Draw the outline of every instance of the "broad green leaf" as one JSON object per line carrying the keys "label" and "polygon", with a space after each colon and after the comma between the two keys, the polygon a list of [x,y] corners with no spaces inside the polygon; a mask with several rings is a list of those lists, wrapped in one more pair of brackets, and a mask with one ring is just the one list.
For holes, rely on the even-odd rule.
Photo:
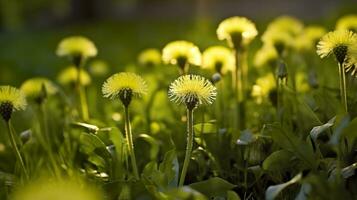
{"label": "broad green leaf", "polygon": [[344,136],[348,138],[351,143],[357,138],[357,118],[354,118],[343,131],[342,134],[342,136]]}
{"label": "broad green leaf", "polygon": [[287,169],[291,166],[291,162],[294,158],[294,157],[293,153],[283,149],[284,150],[279,150],[274,152],[267,157],[264,161],[263,164],[263,168],[264,170],[273,171],[281,171]]}
{"label": "broad green leaf", "polygon": [[106,149],[106,145],[95,135],[86,133],[82,133],[80,136],[80,142],[81,144],[80,149],[83,153],[87,154],[91,154],[92,153],[97,149],[102,148]]}
{"label": "broad green leaf", "polygon": [[338,145],[343,132],[345,128],[349,125],[350,121],[350,116],[348,115],[344,115],[346,116],[342,116],[338,117],[335,124],[336,124],[335,128],[333,132],[333,134],[330,139],[329,144],[334,145],[332,146],[336,146]]}
{"label": "broad green leaf", "polygon": [[85,131],[87,131],[91,133],[96,133],[99,129],[96,125],[90,124],[79,122],[75,122],[71,124],[74,127],[81,128]]}
{"label": "broad green leaf", "polygon": [[216,124],[212,123],[198,123],[200,124],[195,124],[194,126],[194,130],[196,135],[200,135],[201,133],[204,134],[208,134],[217,132],[217,129]]}
{"label": "broad green leaf", "polygon": [[353,163],[353,164],[342,169],[341,173],[344,178],[346,179],[354,175],[355,175],[355,171],[357,168],[357,162],[355,163]]}
{"label": "broad green leaf", "polygon": [[336,117],[336,116],[331,119],[325,124],[318,126],[313,127],[313,128],[310,133],[311,137],[314,141],[316,141],[320,134],[324,132],[334,125]]}
{"label": "broad green leaf", "polygon": [[168,186],[173,187],[177,187],[179,174],[179,165],[175,149],[169,151],[165,154],[163,162],[159,164],[159,169],[165,176],[167,183]]}
{"label": "broad green leaf", "polygon": [[233,191],[228,191],[227,194],[227,200],[241,200],[241,199],[238,194]]}
{"label": "broad green leaf", "polygon": [[233,184],[232,184],[227,181],[223,179],[218,177],[214,177],[204,181],[193,183],[189,185],[190,187],[211,198],[216,197],[214,196],[226,195],[227,192],[237,186]]}
{"label": "broad green leaf", "polygon": [[158,200],[179,200],[177,199],[184,200],[208,200],[204,195],[197,191],[187,186],[183,187],[181,187],[179,188],[173,189],[167,192],[164,192],[164,197],[163,197]]}
{"label": "broad green leaf", "polygon": [[285,183],[280,184],[271,186],[268,187],[265,194],[265,199],[268,200],[272,200],[276,198],[281,191],[290,185],[291,185],[300,181],[302,177],[302,175],[303,174],[299,173],[289,181]]}
{"label": "broad green leaf", "polygon": [[296,200],[307,200],[308,198],[308,196],[311,190],[311,185],[308,183],[303,183],[301,187],[300,191],[295,199]]}
{"label": "broad green leaf", "polygon": [[137,139],[137,140],[141,139],[145,141],[150,144],[150,158],[151,160],[155,160],[156,159],[159,152],[159,143],[156,139],[149,135],[145,134],[140,134]]}
{"label": "broad green leaf", "polygon": [[310,168],[315,168],[317,163],[316,162],[315,155],[314,157],[312,146],[308,143],[302,140],[292,133],[288,131],[283,130],[278,124],[272,124],[270,125],[266,125],[263,131],[264,131],[268,132],[265,134],[271,135],[272,138],[275,143],[282,148],[291,152],[292,153],[301,160]]}

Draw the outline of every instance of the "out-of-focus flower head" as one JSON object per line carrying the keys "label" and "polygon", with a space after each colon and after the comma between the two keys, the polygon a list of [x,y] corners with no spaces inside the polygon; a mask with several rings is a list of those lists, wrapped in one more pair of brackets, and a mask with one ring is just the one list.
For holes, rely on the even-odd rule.
{"label": "out-of-focus flower head", "polygon": [[138,63],[143,66],[156,66],[160,64],[161,64],[161,54],[159,50],[154,48],[148,48],[150,49],[146,49],[141,52],[138,57]]}
{"label": "out-of-focus flower head", "polygon": [[357,15],[355,14],[350,14],[352,15],[347,15],[342,17],[337,21],[336,25],[336,29],[341,30],[348,30],[352,31],[356,33],[357,31]]}
{"label": "out-of-focus flower head", "polygon": [[[58,76],[58,80],[62,85],[69,86],[67,85],[74,86],[77,82],[78,75],[78,71],[77,67],[73,66],[69,66],[60,72]],[[91,82],[91,78],[90,76],[85,70],[81,69],[80,75],[80,79],[81,85],[86,86],[88,86]]]}
{"label": "out-of-focus flower head", "polygon": [[320,26],[307,26],[299,36],[295,39],[294,46],[296,50],[301,51],[311,51],[314,49],[318,42],[321,37],[327,33],[325,32],[327,32],[325,28]]}
{"label": "out-of-focus flower head", "polygon": [[38,77],[34,78],[32,78],[25,81],[21,86],[21,90],[26,96],[28,100],[40,103],[48,96],[54,95],[58,92],[58,88],[55,86],[53,82],[46,78]]}
{"label": "out-of-focus flower head", "polygon": [[248,19],[244,17],[240,17],[236,16],[235,17],[231,17],[224,20],[220,23],[217,29],[217,35],[219,40],[227,40],[228,43],[231,48],[236,48],[236,49],[247,46],[253,39],[257,36],[258,32],[256,28],[254,23]]}
{"label": "out-of-focus flower head", "polygon": [[255,99],[258,104],[260,104],[264,101],[263,100],[268,98],[271,91],[276,88],[276,82],[273,75],[270,73],[267,74],[257,79],[255,84],[254,84],[252,89],[251,96]]}
{"label": "out-of-focus flower head", "polygon": [[225,74],[229,71],[233,71],[235,67],[235,59],[230,49],[227,48],[222,46],[213,46],[208,48],[203,52],[202,57],[202,67],[207,69],[211,69],[221,74]]}
{"label": "out-of-focus flower head", "polygon": [[93,57],[97,55],[97,49],[93,42],[87,38],[82,36],[69,36],[71,37],[67,37],[60,41],[60,42],[57,48],[56,54],[61,57],[63,56],[78,57],[86,58]]}
{"label": "out-of-focus flower head", "polygon": [[94,76],[98,77],[102,77],[107,75],[109,72],[109,68],[108,64],[104,60],[96,59],[92,61],[91,61],[89,65],[89,73]]}
{"label": "out-of-focus flower head", "polygon": [[275,67],[277,63],[278,58],[279,58],[278,54],[275,48],[272,46],[268,44],[264,44],[256,53],[254,59],[254,65],[258,67],[268,66]]}
{"label": "out-of-focus flower head", "polygon": [[6,122],[10,119],[13,112],[14,111],[20,110],[24,110],[26,108],[27,104],[25,96],[20,90],[14,87],[10,86],[0,86],[0,114]]}

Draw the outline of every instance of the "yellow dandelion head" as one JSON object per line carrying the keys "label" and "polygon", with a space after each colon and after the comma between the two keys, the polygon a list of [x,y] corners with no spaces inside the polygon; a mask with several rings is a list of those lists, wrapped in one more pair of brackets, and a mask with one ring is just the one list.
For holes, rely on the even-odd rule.
{"label": "yellow dandelion head", "polygon": [[155,66],[160,64],[161,62],[161,53],[158,49],[152,48],[144,50],[139,54],[138,59],[138,61],[140,65],[147,66]]}
{"label": "yellow dandelion head", "polygon": [[272,29],[279,30],[282,32],[286,32],[292,36],[296,36],[302,32],[304,26],[302,22],[296,18],[291,16],[283,15],[285,16],[281,16],[275,19],[269,24],[268,29]]}
{"label": "yellow dandelion head", "polygon": [[147,87],[146,83],[141,76],[138,75],[134,73],[126,72],[122,72],[113,75],[106,80],[102,87],[102,91],[104,96],[105,97],[113,99],[118,98],[122,101],[125,106],[129,105],[133,96],[136,97],[140,97],[145,94],[147,93]]}
{"label": "yellow dandelion head", "polygon": [[14,87],[10,86],[0,86],[0,114],[3,118],[7,122],[11,117],[13,111],[22,110],[26,108],[27,103],[25,97],[25,95],[18,89]]}
{"label": "yellow dandelion head", "polygon": [[38,78],[32,78],[27,80],[21,85],[20,90],[25,94],[28,99],[29,100],[34,101],[39,103],[45,98],[48,96],[53,95],[58,91],[57,87],[49,79],[40,77],[36,77]]}
{"label": "yellow dandelion head", "polygon": [[356,49],[357,41],[357,35],[351,31],[345,30],[335,30],[324,35],[320,40],[317,45],[317,54],[322,58],[329,56],[330,54],[334,54],[337,61],[341,64],[345,62],[345,61],[349,59],[351,50]]}
{"label": "yellow dandelion head", "polygon": [[216,88],[212,83],[202,76],[189,74],[191,75],[185,75],[181,76],[171,83],[169,89],[168,94],[171,101],[181,104],[185,103],[188,109],[193,109],[197,106],[203,104],[212,104],[216,97],[217,91],[216,93]]}
{"label": "yellow dandelion head", "polygon": [[299,51],[309,51],[313,50],[321,37],[326,34],[326,29],[320,26],[309,26],[305,28],[304,28],[303,32],[295,39],[294,44],[295,49]]}
{"label": "yellow dandelion head", "polygon": [[109,68],[108,63],[103,60],[97,59],[90,62],[89,66],[89,70],[90,74],[97,77],[101,77],[106,76],[109,72]]}
{"label": "yellow dandelion head", "polygon": [[350,54],[348,59],[344,67],[345,67],[346,74],[347,73],[348,73],[353,76],[357,77],[357,45],[355,45],[350,48]]}
{"label": "yellow dandelion head", "polygon": [[[78,76],[78,68],[74,66],[69,66],[60,72],[58,76],[58,81],[63,85],[69,86],[67,85],[73,86],[76,84]],[[85,70],[81,69],[80,70],[80,79],[81,85],[86,86],[88,86],[91,82],[91,78],[90,76]]]}
{"label": "yellow dandelion head", "polygon": [[201,65],[201,54],[199,48],[192,43],[191,42],[183,41],[173,41],[175,42],[171,42],[165,46],[162,52],[162,59],[164,63],[168,64],[177,65],[181,68],[183,69],[187,64],[197,65]]}
{"label": "yellow dandelion head", "polygon": [[64,56],[80,56],[85,58],[89,57],[93,57],[97,55],[97,49],[93,42],[87,38],[82,36],[70,36],[72,37],[63,38],[65,39],[61,40],[57,48],[56,54],[61,57]]}
{"label": "yellow dandelion head", "polygon": [[253,85],[251,95],[256,100],[258,104],[262,103],[263,100],[268,97],[271,91],[276,88],[276,83],[274,77],[270,72],[269,74],[268,74],[257,79],[255,84]]}
{"label": "yellow dandelion head", "polygon": [[84,183],[83,181],[63,180],[47,180],[38,180],[21,187],[17,188],[10,198],[13,200],[63,200],[63,199],[70,200],[104,200],[104,197],[100,189]]}
{"label": "yellow dandelion head", "polygon": [[271,27],[268,27],[267,29],[262,36],[262,40],[265,45],[269,45],[275,47],[275,48],[279,55],[281,55],[285,49],[286,49],[292,46],[293,39],[292,35],[285,31]]}
{"label": "yellow dandelion head", "polygon": [[217,35],[219,40],[227,40],[230,47],[235,48],[239,48],[239,47],[247,45],[257,36],[258,32],[256,28],[254,23],[248,19],[244,17],[240,17],[236,16],[237,17],[231,17],[224,20],[220,23],[217,29]]}
{"label": "yellow dandelion head", "polygon": [[230,49],[227,48],[222,46],[214,46],[208,48],[203,52],[202,57],[202,67],[204,68],[216,70],[218,72],[222,74],[224,74],[229,71],[233,71],[233,70],[235,66],[235,59]]}
{"label": "yellow dandelion head", "polygon": [[264,44],[263,47],[258,50],[255,55],[254,60],[254,65],[258,67],[269,66],[276,66],[276,63],[278,59],[278,54],[276,50],[273,46],[268,44]]}
{"label": "yellow dandelion head", "polygon": [[336,25],[336,29],[341,30],[348,30],[352,31],[357,32],[357,15],[353,14],[349,15],[347,15],[342,17],[337,21]]}

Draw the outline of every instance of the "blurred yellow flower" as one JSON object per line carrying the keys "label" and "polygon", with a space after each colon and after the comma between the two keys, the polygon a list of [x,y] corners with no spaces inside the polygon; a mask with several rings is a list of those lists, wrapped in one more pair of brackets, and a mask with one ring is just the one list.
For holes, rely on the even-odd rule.
{"label": "blurred yellow flower", "polygon": [[263,47],[258,50],[255,55],[254,60],[254,65],[258,67],[268,66],[275,67],[278,59],[278,54],[274,47],[268,44],[264,44]]}
{"label": "blurred yellow flower", "polygon": [[26,108],[27,104],[25,97],[25,95],[18,89],[14,87],[10,86],[0,86],[0,114],[7,122],[11,117],[12,111],[23,110]]}
{"label": "blurred yellow flower", "polygon": [[93,76],[100,77],[106,76],[109,72],[109,68],[107,63],[103,60],[97,59],[90,62],[89,67],[89,71]]}
{"label": "blurred yellow flower", "polygon": [[281,16],[275,19],[269,24],[268,29],[280,30],[282,32],[286,32],[292,36],[296,36],[302,32],[304,26],[302,22],[296,18],[291,16],[289,16],[283,15],[285,16]]}
{"label": "blurred yellow flower", "polygon": [[254,23],[248,19],[244,17],[240,17],[236,16],[235,17],[231,17],[224,20],[220,23],[217,29],[217,35],[219,40],[227,40],[228,44],[233,48],[239,48],[239,47],[247,45],[257,36],[258,32],[256,28]]}
{"label": "blurred yellow flower", "polygon": [[277,29],[270,27],[269,26],[262,36],[262,40],[265,45],[269,45],[275,47],[276,50],[279,55],[281,55],[285,49],[286,49],[292,46],[292,43],[294,39],[291,34],[283,30]]}
{"label": "blurred yellow flower", "polygon": [[306,92],[310,90],[310,87],[308,81],[308,76],[307,78],[306,73],[300,72],[299,71],[296,75],[296,87],[297,91],[302,93]]}
{"label": "blurred yellow flower", "polygon": [[38,180],[40,181],[35,181],[28,184],[28,185],[17,188],[11,196],[11,200],[104,200],[104,196],[98,188],[88,185],[83,182],[70,180]]}
{"label": "blurred yellow flower", "polygon": [[85,37],[81,36],[70,36],[72,37],[63,38],[65,39],[61,40],[57,48],[56,54],[59,56],[81,56],[86,58],[87,57],[93,57],[97,55],[97,51],[96,47],[92,41]]}
{"label": "blurred yellow flower", "polygon": [[168,94],[171,101],[175,102],[179,104],[185,104],[192,109],[197,106],[203,104],[212,104],[216,97],[217,91],[216,93],[216,88],[212,83],[202,76],[189,74],[191,75],[185,75],[181,76],[174,81],[170,85]]}
{"label": "blurred yellow flower", "polygon": [[160,64],[161,62],[161,54],[159,50],[154,48],[149,48],[151,49],[146,49],[139,54],[138,59],[139,64],[145,66],[155,66]]}
{"label": "blurred yellow flower", "polygon": [[199,48],[192,43],[191,42],[183,41],[175,41],[167,44],[164,48],[162,52],[162,59],[164,63],[169,64],[177,65],[182,68],[185,67],[186,64],[201,65],[201,54]]}
{"label": "blurred yellow flower", "polygon": [[[63,85],[75,85],[77,82],[78,71],[77,67],[73,66],[69,66],[60,72],[58,76],[58,81]],[[80,69],[81,71],[80,75],[80,79],[81,85],[86,86],[90,84],[91,83],[91,79],[90,75],[85,71],[86,70]]]}
{"label": "blurred yellow flower", "polygon": [[123,102],[125,106],[128,106],[131,101],[132,96],[133,97],[140,97],[143,95],[147,93],[147,86],[145,82],[142,77],[134,73],[126,72],[122,72],[113,75],[106,80],[102,87],[102,92],[104,96],[105,97],[113,99],[118,98]]}
{"label": "blurred yellow flower", "polygon": [[40,101],[47,96],[53,95],[53,94],[57,93],[58,90],[56,86],[49,79],[40,77],[35,77],[37,78],[32,78],[27,80],[21,85],[20,90],[25,94],[28,99],[28,100],[35,101]]}
{"label": "blurred yellow flower", "polygon": [[326,30],[324,27],[318,26],[309,26],[305,28],[304,28],[303,32],[295,39],[294,44],[295,49],[299,51],[309,51],[313,50],[321,37],[326,34]]}
{"label": "blurred yellow flower", "polygon": [[222,46],[213,46],[208,48],[203,52],[202,57],[202,67],[205,68],[214,70],[222,74],[224,74],[228,72],[229,71],[233,71],[235,67],[235,60],[234,56],[231,51],[227,48]]}
{"label": "blurred yellow flower", "polygon": [[342,17],[337,21],[336,25],[336,29],[343,30],[347,30],[354,31],[356,34],[357,30],[357,15],[353,14],[349,15],[347,15]]}
{"label": "blurred yellow flower", "polygon": [[348,60],[351,56],[350,57],[351,50],[354,51],[357,47],[357,35],[351,31],[345,30],[336,30],[328,33],[323,36],[317,45],[317,54],[322,58],[326,57],[333,53],[334,54],[337,61],[341,64]]}
{"label": "blurred yellow flower", "polygon": [[255,98],[258,104],[261,104],[265,98],[267,98],[272,90],[276,88],[276,82],[273,75],[270,73],[267,74],[257,79],[255,84],[253,85],[252,89],[251,96]]}

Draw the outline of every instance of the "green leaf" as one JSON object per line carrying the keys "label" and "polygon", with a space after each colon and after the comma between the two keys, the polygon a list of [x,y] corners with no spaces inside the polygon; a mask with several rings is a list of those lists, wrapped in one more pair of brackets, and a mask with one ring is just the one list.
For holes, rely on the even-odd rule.
{"label": "green leaf", "polygon": [[150,144],[150,158],[151,160],[155,160],[156,159],[159,152],[159,143],[156,139],[149,135],[145,134],[140,134],[136,140],[141,139],[146,142]]}
{"label": "green leaf", "polygon": [[81,152],[85,153],[86,154],[90,154],[94,153],[95,150],[101,148],[106,149],[106,145],[95,135],[94,134],[82,133],[80,136],[80,141],[81,145],[80,148]]}
{"label": "green leaf", "polygon": [[300,181],[302,177],[302,175],[303,174],[299,173],[289,181],[288,182],[268,187],[265,194],[265,199],[268,200],[272,200],[276,198],[277,196],[282,190],[290,185],[291,185]]}
{"label": "green leaf", "polygon": [[346,116],[338,116],[337,121],[335,128],[333,132],[333,134],[330,139],[329,144],[334,145],[332,146],[336,146],[338,145],[344,129],[349,125],[350,121],[350,116],[348,115],[344,115]]}
{"label": "green leaf", "polygon": [[159,164],[159,169],[165,176],[167,183],[168,186],[171,187],[177,187],[179,174],[179,165],[175,149],[169,151],[165,154],[163,162]]}
{"label": "green leaf", "polygon": [[235,187],[237,186],[233,184],[232,184],[227,181],[223,179],[218,177],[214,177],[204,181],[193,183],[189,185],[190,187],[211,198],[222,195],[226,195],[227,191],[229,191]]}
{"label": "green leaf", "polygon": [[327,130],[334,125],[336,118],[336,116],[335,116],[326,123],[320,126],[317,126],[313,127],[313,128],[310,133],[311,138],[315,141],[316,141],[319,135]]}
{"label": "green leaf", "polygon": [[79,122],[75,122],[71,124],[74,127],[80,128],[91,133],[96,133],[99,129],[96,125],[90,124]]}
{"label": "green leaf", "polygon": [[207,200],[207,198],[202,194],[197,191],[196,191],[189,187],[185,186],[185,187],[176,188],[164,193],[165,195],[165,197],[159,199],[162,200],[178,200],[176,199],[185,200]]}
{"label": "green leaf", "polygon": [[280,125],[276,124],[269,124],[271,125],[266,125],[263,131],[264,131],[268,132],[265,134],[271,135],[272,138],[275,143],[282,148],[291,152],[292,153],[302,161],[310,168],[315,168],[317,164],[313,151],[312,146],[308,143],[302,140],[292,133],[288,131],[285,131]]}
{"label": "green leaf", "polygon": [[278,150],[269,155],[264,161],[263,164],[263,168],[264,170],[273,171],[282,171],[289,168],[291,166],[291,162],[294,158],[293,154],[290,152],[286,150]]}
{"label": "green leaf", "polygon": [[357,118],[354,118],[343,131],[342,134],[342,136],[346,136],[347,137],[349,141],[353,142],[353,140],[355,140],[357,136]]}
{"label": "green leaf", "polygon": [[217,131],[217,129],[216,124],[212,123],[198,123],[200,124],[195,124],[194,126],[194,130],[196,135],[200,135],[201,133],[203,134],[207,134],[216,133]]}
{"label": "green leaf", "polygon": [[233,191],[228,191],[227,194],[227,200],[241,200],[241,199],[238,194]]}
{"label": "green leaf", "polygon": [[342,169],[341,173],[343,177],[344,178],[346,179],[354,175],[355,175],[355,171],[357,168],[357,162],[355,163],[353,163],[353,164]]}

